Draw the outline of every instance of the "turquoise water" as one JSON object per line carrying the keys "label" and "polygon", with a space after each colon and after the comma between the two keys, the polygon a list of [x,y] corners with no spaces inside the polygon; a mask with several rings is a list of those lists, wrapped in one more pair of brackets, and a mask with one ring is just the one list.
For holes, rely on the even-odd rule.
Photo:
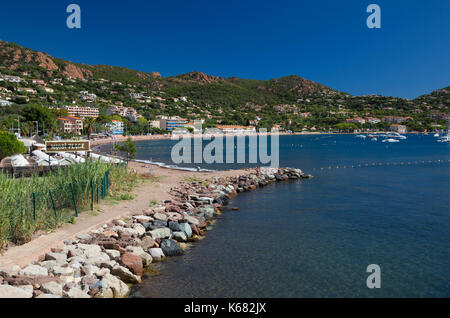
{"label": "turquoise water", "polygon": [[[218,220],[214,227],[201,242],[197,243],[182,257],[173,258],[154,266],[161,274],[147,279],[132,291],[135,297],[450,297],[450,187],[450,145],[437,143],[432,136],[412,135],[399,143],[385,143],[359,140],[353,136],[328,135],[324,136],[280,136],[280,165],[299,168],[314,175],[314,179],[274,184],[250,193],[245,193],[232,200],[231,206],[240,207],[239,211],[227,210]],[[170,149],[171,141],[139,142],[139,158],[170,163],[169,156],[158,155]],[[381,268],[381,289],[366,288],[366,269],[369,264],[378,264]],[[204,165],[205,168],[216,169],[224,167]]]}

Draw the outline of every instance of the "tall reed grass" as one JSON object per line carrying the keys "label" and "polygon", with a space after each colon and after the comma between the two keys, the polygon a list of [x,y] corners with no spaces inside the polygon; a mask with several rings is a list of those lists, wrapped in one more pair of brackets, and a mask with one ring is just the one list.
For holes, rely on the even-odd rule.
{"label": "tall reed grass", "polygon": [[[107,171],[110,171],[111,189],[122,190],[126,185],[126,190],[131,190],[130,177],[125,167],[89,160],[85,163],[70,166],[65,169],[59,169],[54,173],[45,177],[33,176],[29,178],[13,178],[0,172],[0,251],[8,241],[18,244],[28,242],[36,231],[53,229],[74,217],[74,208],[71,185],[72,183],[75,194],[78,211],[89,209],[91,202],[91,184],[93,183],[95,188],[99,187]],[[50,190],[53,197],[56,210],[56,216],[53,207]]]}

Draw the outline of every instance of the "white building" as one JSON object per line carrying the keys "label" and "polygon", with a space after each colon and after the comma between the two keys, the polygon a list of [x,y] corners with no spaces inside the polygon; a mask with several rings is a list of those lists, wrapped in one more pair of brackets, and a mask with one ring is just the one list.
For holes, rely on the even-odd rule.
{"label": "white building", "polygon": [[112,120],[112,123],[106,124],[107,130],[107,132],[112,134],[115,135],[123,135],[124,133],[124,123],[121,121],[116,120]]}
{"label": "white building", "polygon": [[9,101],[5,100],[0,100],[0,106],[11,106],[13,103]]}

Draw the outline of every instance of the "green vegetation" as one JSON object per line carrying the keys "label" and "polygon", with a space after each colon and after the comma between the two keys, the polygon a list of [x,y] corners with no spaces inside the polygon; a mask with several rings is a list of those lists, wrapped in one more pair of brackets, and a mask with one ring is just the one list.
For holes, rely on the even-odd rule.
{"label": "green vegetation", "polygon": [[[34,176],[30,178],[12,178],[0,173],[0,250],[9,241],[19,244],[29,241],[35,232],[41,230],[51,230],[66,222],[74,223],[74,193],[76,206],[79,212],[90,209],[91,205],[92,193],[95,201],[97,196],[102,197],[102,184],[109,179],[111,185],[104,195],[129,192],[139,181],[136,175],[128,172],[125,167],[98,162],[88,161],[86,163],[70,166],[63,170],[59,169],[53,174],[43,177]],[[125,194],[123,198],[130,198]],[[104,178],[107,173],[109,178]]]}
{"label": "green vegetation", "polygon": [[135,145],[131,138],[127,138],[127,139],[121,146],[120,144],[116,145],[115,144],[115,149],[121,152],[126,154],[126,158],[127,164],[129,160],[134,159],[135,155],[137,154],[137,150]]}
{"label": "green vegetation", "polygon": [[1,131],[0,132],[0,161],[4,158],[12,155],[25,153],[28,149],[24,146],[23,142],[20,142],[15,135],[7,132]]}
{"label": "green vegetation", "polygon": [[[198,72],[166,77],[119,67],[100,65],[93,66],[73,63],[48,56],[51,69],[44,67],[37,57],[39,53],[15,44],[0,41],[0,65],[2,74],[21,76],[28,84],[5,82],[1,84],[17,104],[0,108],[0,130],[17,129],[19,119],[22,135],[36,131],[37,121],[41,135],[57,132],[55,121],[57,116],[64,116],[63,112],[47,109],[75,103],[80,106],[92,106],[100,108],[100,115],[94,124],[85,127],[85,134],[105,131],[106,125],[114,119],[123,121],[127,136],[163,132],[149,127],[148,122],[161,115],[183,117],[191,121],[195,119],[206,119],[204,127],[213,127],[219,124],[228,125],[255,125],[259,128],[271,129],[275,124],[286,130],[297,131],[309,130],[328,131],[358,129],[389,129],[389,124],[385,122],[374,124],[356,124],[352,126],[336,126],[345,123],[347,118],[362,117],[408,116],[412,118],[406,124],[410,130],[423,131],[446,127],[446,117],[450,112],[450,86],[412,100],[378,95],[354,96],[294,75],[268,80],[258,80],[214,77]],[[134,108],[143,117],[134,122],[126,117],[105,115],[110,105],[121,105]],[[38,85],[32,83],[32,79],[42,79],[55,92],[50,94]],[[23,93],[23,97],[17,97],[15,91],[22,86],[34,89],[37,93]],[[86,91],[97,96],[96,101],[85,101],[79,94]],[[71,79],[65,71],[68,65],[75,71]]]}

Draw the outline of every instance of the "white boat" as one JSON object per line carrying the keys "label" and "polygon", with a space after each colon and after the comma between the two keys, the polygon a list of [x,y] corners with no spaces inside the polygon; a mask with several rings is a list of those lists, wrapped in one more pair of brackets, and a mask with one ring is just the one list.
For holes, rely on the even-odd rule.
{"label": "white boat", "polygon": [[438,142],[450,142],[450,135],[446,135],[448,136],[444,136],[438,139]]}
{"label": "white boat", "polygon": [[397,139],[391,138],[387,138],[389,139],[385,139],[381,142],[388,142],[392,143],[399,142],[399,140]]}
{"label": "white boat", "polygon": [[435,133],[434,136],[435,137],[439,137],[440,136],[439,133]]}
{"label": "white boat", "polygon": [[449,118],[448,125],[447,135],[441,137],[436,141],[440,142],[444,142],[442,143],[449,142],[450,142],[450,120]]}
{"label": "white boat", "polygon": [[358,138],[362,138],[364,139],[368,136],[363,135],[358,135],[354,137]]}
{"label": "white boat", "polygon": [[371,138],[371,141],[375,141],[379,140],[375,137]]}
{"label": "white boat", "polygon": [[407,137],[398,133],[399,132],[393,132],[388,134],[387,133],[386,137],[391,138],[406,139],[407,139]]}

